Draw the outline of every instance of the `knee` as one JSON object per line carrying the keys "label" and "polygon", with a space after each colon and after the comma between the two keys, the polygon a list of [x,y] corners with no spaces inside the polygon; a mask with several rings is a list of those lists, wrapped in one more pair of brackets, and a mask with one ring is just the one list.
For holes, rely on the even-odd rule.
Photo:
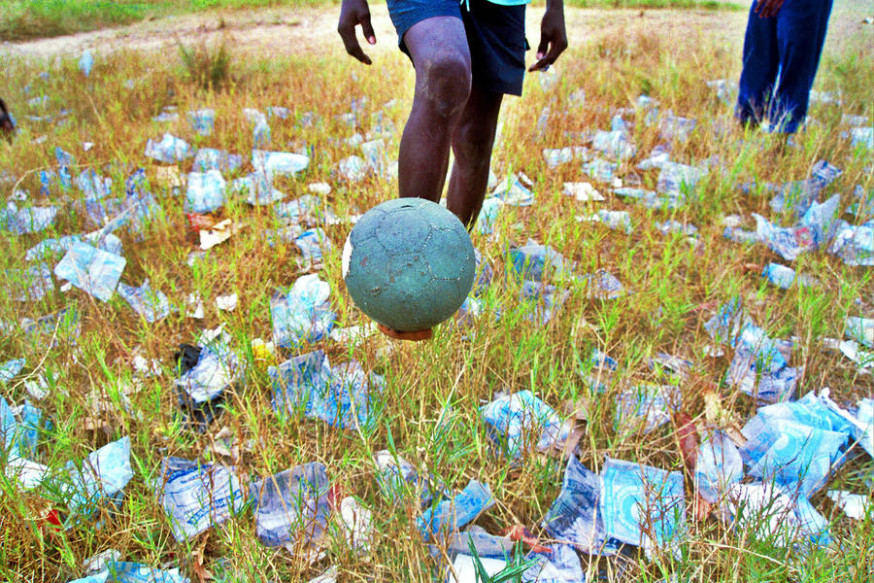
{"label": "knee", "polygon": [[468,99],[471,88],[471,67],[469,57],[462,53],[450,49],[444,51],[438,50],[429,58],[417,64],[417,97],[425,101],[439,116],[450,118],[460,114]]}

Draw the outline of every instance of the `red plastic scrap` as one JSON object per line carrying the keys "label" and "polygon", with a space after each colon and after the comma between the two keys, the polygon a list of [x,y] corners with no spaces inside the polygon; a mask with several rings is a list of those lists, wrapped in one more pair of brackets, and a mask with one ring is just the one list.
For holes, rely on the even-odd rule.
{"label": "red plastic scrap", "polygon": [[538,538],[531,533],[526,527],[517,524],[504,529],[500,532],[500,535],[509,537],[512,541],[516,542],[520,541],[531,547],[531,551],[538,553],[551,553],[552,549],[540,545]]}

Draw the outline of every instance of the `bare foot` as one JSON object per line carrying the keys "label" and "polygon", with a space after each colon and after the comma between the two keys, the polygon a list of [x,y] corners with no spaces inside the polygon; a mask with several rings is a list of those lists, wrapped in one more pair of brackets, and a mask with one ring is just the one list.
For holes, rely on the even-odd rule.
{"label": "bare foot", "polygon": [[378,329],[385,335],[397,340],[416,341],[422,341],[431,339],[433,335],[432,329],[428,329],[416,331],[400,331],[389,328],[381,324],[378,324]]}

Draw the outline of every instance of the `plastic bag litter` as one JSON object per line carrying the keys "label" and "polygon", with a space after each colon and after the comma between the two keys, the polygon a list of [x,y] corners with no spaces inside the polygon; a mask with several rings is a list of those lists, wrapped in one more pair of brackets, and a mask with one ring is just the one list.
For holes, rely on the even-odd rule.
{"label": "plastic bag litter", "polygon": [[648,434],[671,420],[671,410],[679,407],[680,393],[670,386],[642,384],[624,388],[615,397],[616,406],[613,425],[617,434],[626,436],[640,432]]}
{"label": "plastic bag litter", "polygon": [[638,169],[644,171],[656,168],[661,169],[670,162],[671,146],[666,144],[659,144],[653,148],[648,157],[640,162],[637,166]]}
{"label": "plastic bag litter", "polygon": [[202,347],[196,365],[183,373],[180,378],[175,380],[174,384],[186,394],[187,398],[181,400],[186,404],[195,406],[213,401],[242,377],[244,371],[243,365],[237,355],[225,347],[223,340],[219,340]]}
{"label": "plastic bag litter", "polygon": [[221,150],[209,148],[200,148],[194,158],[193,167],[194,172],[207,172],[211,170],[216,170],[222,172],[232,172],[240,168],[243,162],[242,156]]}
{"label": "plastic bag litter", "polygon": [[490,196],[500,199],[505,204],[513,206],[530,206],[534,201],[534,193],[530,190],[531,182],[524,175],[514,174],[507,177],[506,181],[501,181],[493,191]]}
{"label": "plastic bag litter", "polygon": [[717,503],[723,500],[732,485],[740,482],[744,475],[742,458],[738,449],[722,431],[713,431],[708,433],[699,446],[694,478],[696,487],[702,498],[712,503]]}
{"label": "plastic bag litter", "polygon": [[685,535],[685,506],[683,473],[677,471],[669,472],[646,465],[613,459],[608,457],[601,473],[601,490],[599,500],[599,507],[604,525],[606,535],[626,543],[647,548],[674,548]]}
{"label": "plastic bag litter", "polygon": [[565,425],[555,410],[533,395],[530,391],[527,390],[495,399],[479,409],[483,420],[487,424],[489,437],[496,445],[500,445],[502,454],[511,459],[520,458],[524,452],[535,451],[545,451],[557,445],[561,447],[568,436],[570,427]]}
{"label": "plastic bag litter", "polygon": [[622,160],[631,158],[636,154],[637,148],[628,139],[628,132],[624,129],[609,131],[597,130],[592,139],[592,147],[606,156],[613,159]]}
{"label": "plastic bag litter", "polygon": [[855,520],[863,520],[871,511],[872,506],[869,500],[869,496],[851,493],[846,491],[834,490],[829,490],[827,495],[835,505],[839,506],[846,515]]}
{"label": "plastic bag litter", "polygon": [[705,171],[698,167],[668,161],[661,165],[661,169],[657,181],[656,190],[661,193],[667,194],[684,195],[695,188],[697,184],[704,175]]}
{"label": "plastic bag litter", "polygon": [[672,220],[668,220],[664,222],[656,224],[656,228],[661,232],[666,235],[673,233],[675,233],[686,237],[697,238],[698,234],[698,228],[691,224],[687,224]]}
{"label": "plastic bag litter", "polygon": [[6,384],[21,372],[26,363],[26,359],[22,358],[7,361],[1,364],[0,365],[0,383]]}
{"label": "plastic bag litter", "polygon": [[829,248],[829,252],[840,257],[848,266],[874,266],[874,219],[858,226],[850,225],[843,221],[837,221],[835,236]]}
{"label": "plastic bag litter", "polygon": [[660,136],[662,139],[683,142],[687,141],[691,134],[697,126],[697,121],[693,119],[675,116],[671,110],[667,110],[661,118],[659,125]]}
{"label": "plastic bag litter", "polygon": [[171,164],[182,161],[193,156],[193,152],[191,147],[187,142],[168,133],[165,133],[160,141],[148,140],[145,150],[145,156],[160,162]]}
{"label": "plastic bag litter", "polygon": [[563,147],[565,148],[553,149],[543,149],[542,152],[543,157],[546,163],[549,168],[554,168],[573,161],[574,157],[573,149],[569,147]]}
{"label": "plastic bag litter", "polygon": [[311,342],[324,339],[330,332],[333,327],[336,315],[330,308],[329,298],[330,294],[330,286],[319,278],[317,274],[310,274],[298,278],[288,292],[276,294],[271,300],[271,314],[273,326],[273,340],[277,347],[294,348],[305,342]]}
{"label": "plastic bag litter", "polygon": [[214,109],[206,108],[186,112],[186,116],[191,127],[194,132],[201,136],[208,136],[212,134],[214,129],[216,114]]}
{"label": "plastic bag litter", "polygon": [[78,62],[78,69],[87,77],[89,77],[94,65],[94,58],[92,53],[90,50],[86,49],[82,54]]}
{"label": "plastic bag litter", "polygon": [[418,529],[426,540],[438,540],[462,528],[482,513],[496,504],[488,485],[472,479],[466,487],[452,498],[437,502],[423,513],[417,520]]}
{"label": "plastic bag litter", "polygon": [[484,200],[477,221],[477,228],[481,234],[492,234],[502,207],[504,203],[501,199],[494,197],[489,197]]}
{"label": "plastic bag litter", "polygon": [[801,253],[819,248],[827,245],[834,235],[837,227],[836,221],[838,208],[840,201],[840,195],[835,195],[822,204],[813,202],[795,227],[777,227],[760,215],[753,213],[757,224],[756,233],[758,240],[764,242],[776,253],[788,261],[796,259]]}
{"label": "plastic bag litter", "polygon": [[756,539],[783,546],[788,546],[806,537],[812,542],[827,545],[831,540],[828,531],[828,523],[804,497],[791,496],[772,483],[733,484],[721,507],[724,515],[739,529],[752,531]]}
{"label": "plastic bag litter", "polygon": [[274,409],[284,414],[292,415],[301,414],[309,418],[319,419],[333,426],[338,426],[344,429],[370,429],[377,418],[372,410],[371,393],[381,393],[385,379],[373,373],[365,373],[358,362],[353,361],[332,367],[324,351],[316,351],[293,358],[277,366],[268,368],[273,394],[272,404]]}
{"label": "plastic bag litter", "polygon": [[266,173],[262,170],[258,170],[247,175],[233,180],[230,184],[230,190],[235,193],[240,194],[245,194],[246,198],[246,202],[252,205],[270,205],[283,199],[286,195],[273,187],[272,176]]}
{"label": "plastic bag litter", "polygon": [[753,425],[758,429],[755,433],[747,424],[742,432],[748,440],[740,452],[749,465],[749,475],[768,482],[773,481],[790,492],[797,492],[808,498],[821,488],[840,459],[840,450],[847,442],[849,434],[812,426],[793,420],[776,418],[763,423],[757,420]]}
{"label": "plastic bag litter", "polygon": [[791,211],[796,219],[801,217],[824,190],[842,174],[841,170],[824,160],[819,160],[811,170],[811,177],[805,180],[787,183],[769,203],[774,212]]}
{"label": "plastic bag litter", "polygon": [[133,310],[141,316],[149,323],[154,323],[167,317],[170,313],[170,306],[168,298],[163,292],[152,290],[147,279],[145,280],[140,288],[138,288],[119,282],[116,290],[122,298],[129,303]]}
{"label": "plastic bag litter", "polygon": [[367,177],[368,167],[367,163],[363,158],[353,155],[342,159],[338,164],[338,172],[343,179],[352,182],[358,182],[363,180]]}
{"label": "plastic bag litter", "polygon": [[365,142],[360,145],[361,150],[364,155],[364,159],[370,169],[378,175],[382,175],[387,167],[388,163],[386,156],[386,146],[385,141],[381,138]]}
{"label": "plastic bag litter", "polygon": [[602,159],[598,158],[582,164],[582,172],[591,178],[600,182],[609,184],[613,183],[618,168],[618,164]]}
{"label": "plastic bag litter", "polygon": [[81,469],[71,461],[65,466],[70,481],[62,486],[62,491],[71,510],[88,515],[92,514],[103,499],[117,504],[123,495],[123,491],[133,476],[130,458],[130,437],[124,437],[105,446],[90,454],[82,463]]}
{"label": "plastic bag litter", "polygon": [[52,276],[52,271],[50,267],[42,262],[38,264],[30,266],[24,269],[9,269],[5,271],[6,280],[12,287],[19,288],[22,293],[14,298],[18,301],[39,301],[43,299],[46,294],[53,292],[55,288]]}
{"label": "plastic bag litter", "polygon": [[874,319],[857,317],[847,317],[845,321],[845,335],[849,338],[856,341],[869,348],[874,348]]}
{"label": "plastic bag litter", "polygon": [[69,281],[73,285],[100,300],[106,302],[112,297],[126,263],[125,258],[102,250],[85,243],[75,242],[54,269],[55,275],[60,279]]}
{"label": "plastic bag litter", "polygon": [[145,564],[112,560],[108,562],[105,568],[96,573],[70,582],[73,583],[191,583],[190,579],[183,576],[177,568],[167,570],[150,567]]}
{"label": "plastic bag litter", "polygon": [[850,130],[851,142],[852,147],[857,148],[861,148],[869,150],[874,150],[874,127],[866,127],[862,128],[853,128]]}
{"label": "plastic bag litter", "polygon": [[600,202],[606,200],[589,182],[565,182],[563,185],[563,191],[565,195],[574,197],[579,202]]}
{"label": "plastic bag litter", "polygon": [[8,201],[5,209],[0,209],[0,229],[6,230],[16,234],[21,235],[40,232],[52,226],[59,211],[58,207],[32,207],[20,209],[13,201]]}
{"label": "plastic bag litter", "polygon": [[530,310],[525,319],[538,325],[545,325],[550,321],[559,307],[563,305],[569,296],[569,292],[551,285],[524,279],[520,293],[520,298],[523,308]]}
{"label": "plastic bag litter", "polygon": [[294,240],[295,244],[301,251],[304,261],[309,265],[321,263],[325,254],[330,253],[332,246],[331,242],[324,230],[320,228],[315,228],[305,231]]}
{"label": "plastic bag litter", "polygon": [[580,282],[586,286],[586,297],[591,299],[606,300],[612,300],[623,296],[626,292],[620,281],[616,277],[604,270],[600,270],[593,274],[586,274],[580,278]]}
{"label": "plastic bag litter", "polygon": [[188,173],[185,207],[186,212],[191,212],[204,214],[212,212],[224,205],[227,182],[218,170],[210,170],[204,173],[194,172]]}
{"label": "plastic bag litter", "polygon": [[567,260],[551,246],[539,244],[530,239],[525,246],[509,249],[509,255],[514,271],[523,279],[538,282],[543,282],[547,274],[552,277],[569,276],[574,267],[573,263]]}
{"label": "plastic bag litter", "polygon": [[168,457],[163,460],[161,475],[155,486],[164,509],[168,517],[174,537],[179,542],[195,536],[214,526],[222,523],[242,509],[245,503],[245,497],[241,489],[240,480],[231,469],[215,464],[202,464],[198,462],[176,457]]}
{"label": "plastic bag litter", "polygon": [[429,505],[433,497],[432,492],[436,489],[438,495],[446,497],[452,494],[442,486],[434,484],[432,476],[420,477],[414,466],[398,454],[393,454],[388,450],[382,450],[375,453],[373,457],[378,470],[376,478],[378,484],[383,495],[393,501],[399,501],[405,499],[412,493],[418,493],[422,507]]}
{"label": "plastic bag litter", "polygon": [[254,500],[254,511],[257,536],[262,543],[272,548],[290,543],[309,544],[321,538],[326,529],[329,515],[328,496],[330,485],[324,464],[311,462],[253,482],[250,486],[250,494]]}
{"label": "plastic bag litter", "polygon": [[264,173],[270,176],[276,175],[287,176],[294,176],[308,167],[309,163],[309,157],[302,154],[285,152],[269,151],[253,149],[252,154],[252,164],[256,170]]}
{"label": "plastic bag litter", "polygon": [[548,510],[541,525],[550,536],[558,542],[573,545],[578,551],[589,554],[604,556],[609,556],[617,553],[622,542],[607,537],[599,507],[599,499],[601,492],[601,481],[598,475],[590,471],[574,456],[570,456],[564,474],[561,491]]}

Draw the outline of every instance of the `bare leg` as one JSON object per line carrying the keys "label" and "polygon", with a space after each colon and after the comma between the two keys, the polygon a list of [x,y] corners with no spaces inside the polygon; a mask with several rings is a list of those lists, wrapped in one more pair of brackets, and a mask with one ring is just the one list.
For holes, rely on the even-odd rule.
{"label": "bare leg", "polygon": [[463,111],[471,90],[471,71],[470,56],[463,21],[453,17],[434,17],[418,23],[405,32],[404,39],[416,69],[416,84],[413,105],[400,142],[398,184],[400,197],[420,197],[436,202],[440,200],[447,172],[450,147],[453,131]]}
{"label": "bare leg", "polygon": [[448,194],[448,207],[469,229],[474,225],[483,203],[488,183],[491,156],[503,95],[498,93],[489,92],[473,86],[466,106],[452,136],[452,146],[455,156]]}

